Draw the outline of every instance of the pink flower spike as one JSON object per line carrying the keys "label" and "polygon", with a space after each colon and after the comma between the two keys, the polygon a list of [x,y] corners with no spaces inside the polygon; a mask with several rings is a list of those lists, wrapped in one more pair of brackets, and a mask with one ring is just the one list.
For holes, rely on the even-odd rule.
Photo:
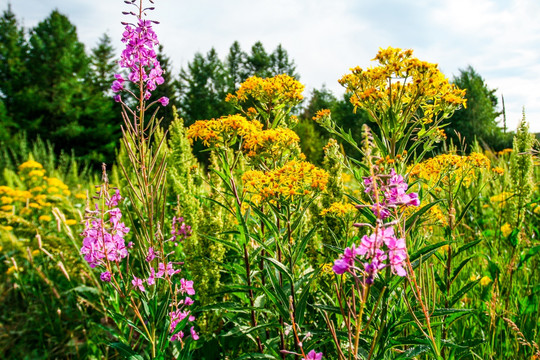
{"label": "pink flower spike", "polygon": [[185,279],[181,279],[181,287],[180,291],[183,293],[187,293],[189,295],[194,295],[195,293],[195,291],[193,287],[193,281],[186,281]]}
{"label": "pink flower spike", "polygon": [[134,287],[138,287],[141,292],[144,292],[145,290],[145,288],[143,284],[143,280],[138,278],[134,275],[133,274],[133,278],[132,283]]}
{"label": "pink flower spike", "polygon": [[193,340],[198,340],[199,338],[198,334],[195,332],[194,327],[191,327],[190,331],[191,333],[191,337],[192,335]]}
{"label": "pink flower spike", "polygon": [[322,352],[318,353],[315,352],[315,350],[311,350],[307,355],[307,357],[302,359],[303,360],[322,360],[323,353]]}
{"label": "pink flower spike", "polygon": [[161,97],[158,101],[163,106],[167,106],[169,103],[169,98],[165,97]]}
{"label": "pink flower spike", "polygon": [[111,280],[111,273],[108,271],[104,271],[106,272],[102,272],[100,276],[101,281],[106,282],[110,282]]}
{"label": "pink flower spike", "polygon": [[156,257],[156,253],[154,251],[153,247],[150,247],[148,250],[148,254],[146,258],[146,260],[147,262],[151,262]]}
{"label": "pink flower spike", "polygon": [[194,302],[190,297],[186,297],[184,301],[184,304],[187,306],[189,306],[193,304]]}

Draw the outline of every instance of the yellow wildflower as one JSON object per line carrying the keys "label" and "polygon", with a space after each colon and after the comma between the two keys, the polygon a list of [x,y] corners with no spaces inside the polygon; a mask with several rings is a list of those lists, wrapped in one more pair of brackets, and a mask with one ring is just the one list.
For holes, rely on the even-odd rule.
{"label": "yellow wildflower", "polygon": [[499,175],[503,175],[504,173],[504,169],[500,167],[495,167],[491,169],[493,170],[492,171],[497,174]]}
{"label": "yellow wildflower", "polygon": [[41,251],[37,249],[36,249],[31,252],[31,253],[33,257],[35,257],[41,254]]}
{"label": "yellow wildflower", "polygon": [[6,226],[4,226],[0,225],[0,228],[6,231],[12,231],[13,229],[13,227],[8,225]]}
{"label": "yellow wildflower", "polygon": [[508,237],[511,233],[512,232],[512,228],[510,224],[506,223],[500,229],[504,237]]}
{"label": "yellow wildflower", "polygon": [[330,207],[321,211],[320,215],[323,216],[327,214],[335,215],[336,216],[341,217],[347,215],[347,214],[352,212],[356,209],[354,205],[347,203],[346,204],[339,202],[334,202],[334,203],[330,205]]}
{"label": "yellow wildflower", "polygon": [[195,140],[200,139],[205,146],[210,146],[223,145],[228,146],[230,142],[235,140],[237,136],[244,137],[254,132],[262,130],[262,124],[257,121],[250,121],[240,115],[229,115],[217,119],[205,120],[199,120],[189,127],[187,131],[187,137],[191,143]]}
{"label": "yellow wildflower", "polygon": [[293,105],[299,103],[303,98],[302,92],[305,86],[290,76],[285,74],[281,74],[270,78],[264,79],[256,76],[252,76],[242,83],[234,95],[229,93],[225,100],[228,102],[239,103],[243,103],[250,100],[258,101],[262,103],[285,104]]}
{"label": "yellow wildflower", "polygon": [[11,204],[13,202],[13,198],[7,196],[4,196],[0,197],[0,202],[3,204]]}
{"label": "yellow wildflower", "polygon": [[269,200],[278,198],[287,199],[292,199],[296,196],[303,196],[308,195],[315,191],[324,191],[328,182],[329,174],[325,171],[306,161],[293,160],[286,163],[283,167],[265,172],[255,170],[247,171],[242,177],[245,191],[258,196],[258,199],[265,200]]}
{"label": "yellow wildflower", "polygon": [[481,278],[480,283],[483,286],[487,286],[492,280],[487,276],[485,276]]}
{"label": "yellow wildflower", "polygon": [[51,216],[47,215],[42,215],[37,219],[40,221],[46,222],[50,222],[52,220]]}
{"label": "yellow wildflower", "polygon": [[479,279],[480,277],[479,275],[475,274],[474,274],[470,276],[470,281],[475,281]]}
{"label": "yellow wildflower", "polygon": [[33,170],[28,173],[29,178],[30,177],[43,177],[45,173],[44,170]]}
{"label": "yellow wildflower", "polygon": [[29,160],[19,165],[19,170],[21,171],[25,169],[42,169],[43,167],[41,164],[33,160]]}
{"label": "yellow wildflower", "polygon": [[296,147],[300,140],[297,134],[292,130],[285,128],[278,128],[272,129],[252,132],[246,135],[243,147],[244,150],[248,151],[247,155],[251,157],[258,155],[266,154],[272,157],[281,154],[284,150],[292,147]]}
{"label": "yellow wildflower", "polygon": [[4,206],[0,206],[0,209],[3,211],[8,212],[6,211],[11,211],[13,208],[13,206],[11,205],[2,205]]}
{"label": "yellow wildflower", "polygon": [[86,194],[84,193],[76,193],[75,196],[75,198],[84,200],[85,198],[86,200]]}
{"label": "yellow wildflower", "polygon": [[65,225],[71,226],[77,224],[77,221],[73,219],[66,219],[65,223],[67,224]]}
{"label": "yellow wildflower", "polygon": [[32,202],[27,205],[32,208],[40,209],[41,207],[40,205],[34,202]]}

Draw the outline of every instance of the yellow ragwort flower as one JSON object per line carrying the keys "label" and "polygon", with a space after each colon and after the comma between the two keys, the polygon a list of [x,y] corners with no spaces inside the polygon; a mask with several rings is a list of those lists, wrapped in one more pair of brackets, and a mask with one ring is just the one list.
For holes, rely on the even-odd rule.
{"label": "yellow ragwort flower", "polygon": [[481,278],[480,283],[482,286],[486,286],[491,282],[492,282],[491,278],[487,277],[489,276],[485,276]]}
{"label": "yellow ragwort flower", "polygon": [[293,200],[295,196],[304,196],[324,190],[328,182],[329,175],[325,170],[321,169],[310,163],[302,160],[291,160],[281,167],[265,172],[254,170],[246,171],[242,177],[245,191],[257,196],[256,199],[263,201],[268,200]]}
{"label": "yellow ragwort flower", "polygon": [[509,223],[505,223],[500,229],[504,237],[508,237],[512,232],[512,228],[510,224]]}
{"label": "yellow ragwort flower", "polygon": [[356,210],[355,206],[349,203],[348,203],[335,202],[331,204],[329,208],[323,209],[319,215],[324,216],[328,214],[333,215],[338,217],[342,217],[355,211]]}

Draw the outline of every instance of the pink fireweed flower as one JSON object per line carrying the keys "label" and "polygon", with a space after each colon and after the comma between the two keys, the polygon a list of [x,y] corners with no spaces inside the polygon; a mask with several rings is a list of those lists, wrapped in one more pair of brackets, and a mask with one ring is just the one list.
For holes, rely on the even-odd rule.
{"label": "pink fireweed flower", "polygon": [[[407,252],[405,239],[397,238],[393,226],[398,219],[390,219],[393,213],[389,210],[402,206],[419,206],[420,202],[416,193],[407,194],[408,185],[401,176],[392,169],[389,175],[378,175],[364,179],[365,192],[371,195],[373,205],[358,205],[357,208],[371,206],[373,212],[377,218],[375,227],[371,226],[375,231],[370,235],[364,235],[358,245],[352,244],[352,246],[346,249],[334,263],[333,269],[336,274],[340,275],[349,272],[356,274],[350,270],[355,267],[355,262],[364,260],[363,267],[367,283],[371,284],[379,272],[386,267],[390,267],[393,274],[406,277],[407,273],[404,267],[407,257]],[[366,224],[353,224],[358,227]]]}
{"label": "pink fireweed flower", "polygon": [[169,98],[165,97],[161,97],[162,98],[158,99],[158,102],[163,106],[167,106],[169,103]]}
{"label": "pink fireweed flower", "polygon": [[192,335],[193,340],[198,340],[199,338],[199,336],[194,329],[193,325],[190,329],[191,337]]}
{"label": "pink fireweed flower", "polygon": [[311,350],[307,355],[308,356],[302,359],[303,360],[322,360],[323,353],[322,352],[318,353],[315,352],[315,350]]}
{"label": "pink fireweed flower", "polygon": [[193,304],[194,302],[190,297],[186,297],[184,301],[184,304],[187,306],[189,306]]}
{"label": "pink fireweed flower", "polygon": [[100,277],[101,281],[106,282],[110,282],[111,280],[111,273],[109,271],[105,271],[100,274]]}
{"label": "pink fireweed flower", "polygon": [[182,293],[186,293],[189,295],[194,295],[195,293],[195,291],[193,287],[193,281],[189,281],[182,278],[181,281],[181,285],[180,292]]}
{"label": "pink fireweed flower", "polygon": [[138,288],[141,292],[145,292],[145,288],[143,284],[143,280],[138,278],[134,275],[133,274],[133,278],[132,283],[133,287],[138,287]]}
{"label": "pink fireweed flower", "polygon": [[175,217],[177,216],[173,217],[173,218],[171,234],[173,236],[168,240],[175,242],[175,245],[177,245],[177,241],[180,241],[187,238],[192,235],[192,230],[191,226],[187,225],[185,222],[183,217]]}
{"label": "pink fireweed flower", "polygon": [[[147,101],[151,96],[151,92],[156,89],[156,86],[164,83],[163,71],[157,58],[154,48],[159,42],[155,33],[152,27],[152,21],[142,19],[138,19],[136,26],[126,25],[125,30],[122,35],[122,41],[127,45],[123,51],[119,62],[120,66],[130,70],[128,80],[134,83],[143,82],[145,91],[144,96]],[[111,88],[115,93],[124,90],[124,82],[126,81],[121,75],[117,74]]]}
{"label": "pink fireweed flower", "polygon": [[118,189],[116,189],[115,193],[106,203],[107,206],[110,207],[114,207],[118,206],[118,204],[122,199],[122,198]]}
{"label": "pink fireweed flower", "polygon": [[108,221],[104,221],[93,212],[91,212],[95,218],[87,220],[85,228],[82,234],[83,238],[83,243],[80,252],[92,268],[101,265],[103,265],[104,261],[119,262],[128,255],[124,237],[130,231],[121,220],[122,215],[120,209],[114,208],[105,212],[109,217]]}
{"label": "pink fireweed flower", "polygon": [[182,331],[178,332],[179,333],[173,335],[170,339],[171,342],[175,341],[179,341],[180,340],[184,337],[184,333]]}
{"label": "pink fireweed flower", "polygon": [[155,251],[154,251],[153,247],[149,247],[148,252],[148,254],[145,260],[148,262],[150,262],[155,259],[156,255]]}

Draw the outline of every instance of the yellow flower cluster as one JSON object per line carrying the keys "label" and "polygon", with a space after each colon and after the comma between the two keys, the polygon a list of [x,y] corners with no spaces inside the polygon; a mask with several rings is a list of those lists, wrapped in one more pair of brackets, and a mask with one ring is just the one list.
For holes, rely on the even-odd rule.
{"label": "yellow flower cluster", "polygon": [[319,215],[324,216],[328,214],[339,217],[343,217],[347,215],[356,210],[355,206],[349,203],[347,203],[335,202],[331,204],[329,208],[323,209]]}
{"label": "yellow flower cluster", "polygon": [[509,148],[501,150],[496,154],[499,156],[504,156],[504,155],[512,153],[513,149]]}
{"label": "yellow flower cluster", "polygon": [[312,118],[315,122],[319,124],[323,124],[327,122],[327,120],[331,115],[331,111],[328,109],[320,109],[322,110],[318,110],[313,118]]}
{"label": "yellow flower cluster", "polygon": [[513,196],[513,193],[509,192],[503,192],[499,194],[491,197],[490,198],[490,202],[493,203],[499,203],[500,208],[501,207],[505,206],[509,198]]}
{"label": "yellow flower cluster", "polygon": [[[26,189],[18,189],[7,186],[0,186],[0,212],[13,212],[20,216],[32,215],[37,210],[50,208],[54,202],[62,201],[66,197],[71,195],[69,188],[63,181],[57,178],[45,176],[45,171],[40,163],[30,160],[23,163],[18,167],[19,171],[19,177],[26,185]],[[42,215],[39,220],[42,221],[50,216],[46,215]]]}
{"label": "yellow flower cluster", "polygon": [[433,184],[441,179],[443,185],[447,185],[451,181],[458,179],[463,181],[464,186],[468,187],[472,181],[476,178],[476,171],[490,167],[490,160],[484,155],[480,153],[472,153],[468,156],[461,156],[453,154],[443,154],[427,160],[421,163],[414,165],[410,170],[410,175],[412,179],[423,179],[429,184]]}
{"label": "yellow flower cluster", "polygon": [[264,79],[256,76],[252,76],[242,83],[240,87],[235,94],[228,94],[226,98],[226,102],[239,103],[244,103],[251,100],[265,104],[272,104],[276,106],[279,104],[285,104],[293,106],[299,103],[303,98],[302,93],[305,87],[301,83],[290,76],[285,74],[281,74],[273,77]]}
{"label": "yellow flower cluster", "polygon": [[243,137],[256,131],[262,130],[262,124],[257,121],[250,121],[240,115],[229,115],[217,119],[205,120],[201,120],[197,121],[188,128],[187,135],[188,139],[192,142],[198,139],[202,140],[203,144],[207,146],[227,145],[236,140],[237,136]]}
{"label": "yellow flower cluster", "polygon": [[242,148],[247,151],[247,155],[251,157],[262,154],[267,154],[273,157],[280,154],[283,150],[283,149],[290,148],[297,145],[300,140],[297,134],[292,130],[285,128],[278,128],[274,129],[271,129],[259,131],[255,131],[247,135]]}
{"label": "yellow flower cluster", "polygon": [[237,137],[243,137],[243,142],[242,149],[246,151],[247,156],[253,157],[259,155],[268,155],[273,157],[280,154],[284,149],[297,148],[300,140],[297,134],[293,131],[287,128],[280,127],[273,129],[262,130],[263,125],[259,121],[255,120],[251,121],[240,115],[231,115],[217,119],[198,121],[189,127],[187,132],[187,136],[190,141],[201,139],[206,146],[229,146],[236,142]]}
{"label": "yellow flower cluster", "polygon": [[247,171],[242,177],[242,181],[246,192],[253,194],[252,201],[257,202],[269,200],[291,200],[296,196],[306,196],[318,191],[324,191],[328,182],[329,174],[325,171],[308,162],[301,160],[291,160],[282,167],[264,172],[256,170]]}
{"label": "yellow flower cluster", "polygon": [[351,69],[352,73],[344,76],[339,80],[340,84],[346,88],[346,92],[351,94],[350,102],[356,107],[367,109],[368,111],[385,113],[389,110],[397,110],[399,115],[413,116],[420,110],[423,123],[429,123],[441,113],[447,113],[466,105],[465,90],[460,90],[448,80],[439,70],[437,65],[422,61],[412,56],[413,51],[390,47],[386,49],[381,49],[373,60],[378,61],[379,66],[363,69],[359,67]]}
{"label": "yellow flower cluster", "polygon": [[504,237],[508,237],[512,232],[512,228],[510,224],[509,223],[505,223],[501,228],[501,232]]}

